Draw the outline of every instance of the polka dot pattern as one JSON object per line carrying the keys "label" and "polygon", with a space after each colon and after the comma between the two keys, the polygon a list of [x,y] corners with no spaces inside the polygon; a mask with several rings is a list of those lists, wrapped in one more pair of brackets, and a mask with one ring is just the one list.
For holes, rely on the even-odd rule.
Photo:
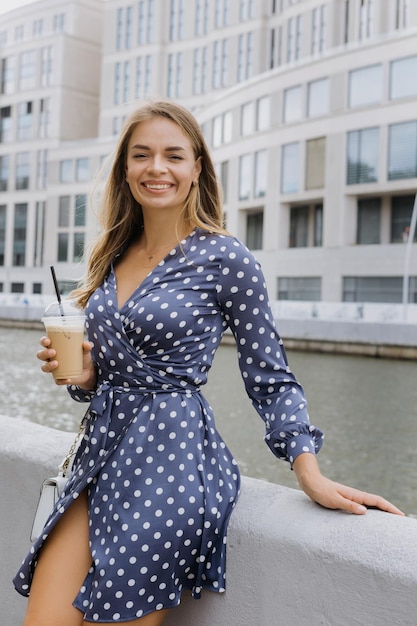
{"label": "polka dot pattern", "polygon": [[262,272],[254,257],[236,238],[195,231],[153,269],[119,311],[117,304],[115,273],[112,269],[101,287],[92,295],[86,309],[88,333],[98,373],[98,388],[93,394],[72,386],[69,390],[76,401],[91,401],[88,428],[77,454],[73,474],[41,537],[36,541],[14,580],[18,592],[28,595],[39,548],[62,513],[84,488],[88,488],[92,566],[73,604],[83,612],[87,621],[115,623],[134,619],[160,609],[178,605],[182,589],[190,589],[196,599],[204,588],[219,592],[225,590],[225,556],[227,524],[239,493],[239,474],[236,463],[216,429],[212,411],[201,391],[224,331],[229,327],[236,339],[240,369],[248,393],[265,424],[265,441],[275,455],[292,463],[301,452],[318,452],[322,443],[322,432],[310,425],[303,391],[288,367],[284,349],[274,325]]}

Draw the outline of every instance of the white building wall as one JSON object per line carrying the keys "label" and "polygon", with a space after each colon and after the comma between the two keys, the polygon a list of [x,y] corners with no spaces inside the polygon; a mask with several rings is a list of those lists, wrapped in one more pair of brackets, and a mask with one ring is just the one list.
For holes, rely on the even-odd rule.
{"label": "white building wall", "polygon": [[[7,14],[0,30],[1,59],[49,42],[54,48],[54,84],[25,93],[0,94],[0,107],[12,105],[13,125],[17,125],[16,104],[32,97],[37,108],[39,99],[51,97],[50,134],[41,141],[36,135],[29,143],[0,144],[0,155],[10,156],[9,190],[0,195],[0,203],[7,206],[5,258],[0,268],[0,283],[5,292],[21,281],[29,293],[35,282],[41,282],[43,291],[51,289],[48,264],[57,264],[64,280],[74,280],[83,272],[77,263],[57,261],[57,213],[60,196],[86,193],[90,181],[59,182],[59,162],[66,159],[89,158],[90,178],[95,176],[99,162],[112,151],[120,125],[139,97],[165,97],[168,93],[169,58],[174,59],[173,96],[195,112],[204,129],[208,143],[212,144],[213,119],[232,112],[232,141],[211,147],[217,164],[228,162],[227,198],[225,205],[228,228],[247,242],[249,214],[263,212],[263,248],[254,251],[263,264],[272,298],[276,297],[279,278],[319,278],[321,282],[320,299],[339,302],[343,297],[343,278],[349,276],[402,277],[405,246],[391,243],[391,197],[416,193],[417,179],[387,180],[388,125],[416,119],[416,95],[390,101],[389,62],[417,53],[417,7],[412,3],[375,0],[371,3],[350,0],[348,14],[343,0],[309,0],[299,3],[265,1],[252,3],[254,14],[241,19],[239,2],[229,2],[228,22],[216,23],[215,0],[208,2],[207,27],[196,36],[196,3],[187,3],[181,35],[179,1],[172,15],[165,1],[144,2],[143,43],[138,43],[139,2],[119,0],[53,1],[42,0]],[[348,132],[376,126],[379,130],[378,182],[346,185]],[[238,200],[240,156],[261,150],[268,151],[268,184],[265,196]],[[382,95],[374,104],[349,108],[349,70],[381,63],[383,76]],[[369,197],[381,197],[380,244],[357,245],[358,199]],[[322,188],[305,190],[307,140],[325,137],[325,182]],[[12,266],[14,205],[19,202],[28,202],[26,268]],[[270,124],[266,128],[241,137],[241,108],[243,103],[255,102],[266,95],[270,101]],[[282,145],[300,142],[299,189],[293,193],[282,193]],[[309,82],[329,77],[329,113],[309,119],[306,115]],[[309,208],[307,247],[290,247],[291,209],[308,204]],[[25,150],[31,151],[30,190],[14,190],[15,154]],[[215,42],[228,41],[227,83],[213,87]],[[300,85],[304,112],[298,119],[284,122],[285,90]],[[35,251],[36,203],[45,202],[47,234],[43,257]],[[206,88],[193,91],[194,51],[206,49]],[[253,35],[252,77],[238,82],[239,36],[243,36],[243,65],[249,60],[248,33]],[[48,150],[48,186],[38,187],[36,172],[39,150]],[[313,247],[314,206],[323,203],[322,245]],[[86,243],[96,234],[95,218],[90,210],[85,227]],[[53,33],[53,17],[65,12],[65,33]],[[31,36],[34,19],[45,19],[45,31],[42,37]],[[136,93],[136,59],[142,58],[142,88]],[[121,65],[120,97],[115,97],[116,63]],[[13,40],[16,26],[25,25],[25,35],[18,43]],[[151,58],[148,91],[144,90],[146,58]],[[148,6],[153,6],[151,37],[148,41]],[[182,54],[182,81],[178,81],[176,59]],[[411,277],[417,277],[417,259],[412,258]],[[127,40],[129,6],[131,38]],[[275,47],[272,51],[272,30],[275,34]],[[124,68],[131,68],[126,82]],[[39,261],[32,271],[34,256]]]}

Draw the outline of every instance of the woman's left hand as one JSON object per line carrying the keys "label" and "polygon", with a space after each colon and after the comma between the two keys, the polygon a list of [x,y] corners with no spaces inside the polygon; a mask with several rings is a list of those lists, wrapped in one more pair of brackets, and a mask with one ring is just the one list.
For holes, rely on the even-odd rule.
{"label": "woman's left hand", "polygon": [[301,488],[311,499],[324,507],[331,509],[341,509],[358,515],[366,513],[368,507],[376,508],[391,513],[399,515],[404,515],[404,513],[390,502],[380,496],[362,491],[333,481],[327,478],[321,474],[316,458],[313,454],[305,453],[296,458],[293,465],[294,470]]}

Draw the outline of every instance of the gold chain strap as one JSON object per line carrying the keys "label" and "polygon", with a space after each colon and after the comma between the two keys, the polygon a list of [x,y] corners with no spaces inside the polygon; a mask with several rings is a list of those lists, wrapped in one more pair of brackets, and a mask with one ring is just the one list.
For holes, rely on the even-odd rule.
{"label": "gold chain strap", "polygon": [[66,476],[72,456],[74,455],[78,447],[79,442],[85,430],[86,422],[89,414],[89,410],[88,408],[82,419],[80,423],[78,431],[74,440],[61,466],[63,474],[63,476]]}

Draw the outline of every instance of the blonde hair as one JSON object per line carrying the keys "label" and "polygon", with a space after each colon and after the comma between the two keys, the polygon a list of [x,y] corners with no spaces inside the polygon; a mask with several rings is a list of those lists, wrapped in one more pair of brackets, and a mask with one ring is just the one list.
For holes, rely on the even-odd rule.
{"label": "blonde hair", "polygon": [[91,248],[87,264],[87,273],[85,281],[70,295],[84,308],[90,296],[103,281],[115,256],[127,247],[143,227],[143,219],[141,206],[134,198],[125,179],[126,175],[127,149],[133,131],[140,122],[159,116],[170,120],[179,126],[191,142],[196,160],[200,157],[202,168],[197,185],[192,185],[184,205],[181,217],[191,229],[198,227],[206,231],[224,234],[222,201],[214,166],[202,132],[194,116],[185,107],[169,101],[156,101],[145,104],[131,114],[124,125],[114,157],[110,173],[106,181],[100,201],[98,217],[101,233]]}

